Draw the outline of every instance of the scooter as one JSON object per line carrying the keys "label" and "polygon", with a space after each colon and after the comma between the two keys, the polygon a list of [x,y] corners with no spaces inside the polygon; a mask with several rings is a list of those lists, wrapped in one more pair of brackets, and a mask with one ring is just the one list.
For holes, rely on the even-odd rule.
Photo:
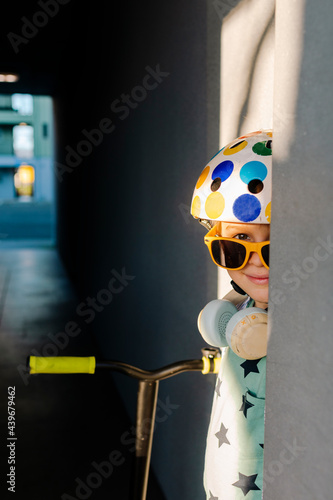
{"label": "scooter", "polygon": [[189,371],[200,371],[204,374],[212,373],[217,374],[221,363],[220,350],[215,348],[206,347],[202,351],[202,359],[176,362],[156,370],[148,371],[118,361],[96,361],[96,357],[43,357],[29,356],[28,361],[28,366],[32,375],[39,374],[68,374],[72,373],[93,374],[97,371],[108,370],[115,371],[137,379],[138,383],[136,426],[136,438],[132,496],[131,500],[146,500],[151,455],[156,408],[159,385],[159,381]]}

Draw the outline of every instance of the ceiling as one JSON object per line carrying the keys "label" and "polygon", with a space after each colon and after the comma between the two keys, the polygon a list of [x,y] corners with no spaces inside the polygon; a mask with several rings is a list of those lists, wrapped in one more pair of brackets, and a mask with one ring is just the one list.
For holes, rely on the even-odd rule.
{"label": "ceiling", "polygon": [[98,53],[91,55],[91,50],[101,37],[105,39],[106,33],[110,41],[115,37],[119,25],[114,14],[118,2],[112,1],[94,0],[93,4],[89,2],[84,4],[78,0],[43,0],[22,2],[17,0],[12,0],[6,3],[5,12],[0,21],[1,38],[0,47],[0,72],[18,73],[20,77],[17,83],[0,83],[0,93],[28,92],[34,94],[57,95],[63,91],[69,81],[97,68],[99,60],[103,55],[103,50],[95,51]]}

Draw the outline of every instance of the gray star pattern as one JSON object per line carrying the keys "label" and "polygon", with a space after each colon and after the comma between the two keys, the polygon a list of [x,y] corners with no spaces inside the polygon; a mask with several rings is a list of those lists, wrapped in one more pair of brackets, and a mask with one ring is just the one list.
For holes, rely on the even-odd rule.
{"label": "gray star pattern", "polygon": [[220,390],[221,389],[222,381],[221,379],[217,378],[215,390],[216,394],[220,397],[221,397]]}
{"label": "gray star pattern", "polygon": [[258,360],[247,360],[243,362],[240,366],[244,369],[244,378],[246,378],[249,373],[254,372],[252,373],[257,373],[259,374],[260,372],[257,366],[260,360],[261,359],[256,359]]}
{"label": "gray star pattern", "polygon": [[239,479],[237,482],[233,483],[233,486],[240,488],[245,496],[247,495],[249,491],[256,490],[260,490],[260,489],[255,483],[256,477],[257,479],[257,474],[252,475],[248,476],[239,473]]}
{"label": "gray star pattern", "polygon": [[246,419],[247,417],[247,412],[250,408],[254,406],[253,404],[248,401],[247,402],[246,395],[247,394],[243,395],[242,396],[242,405],[239,411],[242,411],[245,417]]}
{"label": "gray star pattern", "polygon": [[224,443],[230,445],[230,443],[226,435],[228,431],[228,429],[223,425],[225,424],[221,423],[220,429],[215,435],[218,439],[219,443],[218,445],[219,449]]}

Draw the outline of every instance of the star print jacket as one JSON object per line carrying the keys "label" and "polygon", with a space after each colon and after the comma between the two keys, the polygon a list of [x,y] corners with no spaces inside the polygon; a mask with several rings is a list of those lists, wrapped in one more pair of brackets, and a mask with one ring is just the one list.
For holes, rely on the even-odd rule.
{"label": "star print jacket", "polygon": [[[243,500],[261,500],[263,487],[263,457],[264,435],[265,393],[266,369],[266,357],[259,360],[246,360],[239,357],[229,348],[224,348],[222,354],[221,367],[217,378],[210,422],[207,439],[205,462],[204,485],[208,500]],[[248,297],[239,307],[239,309],[252,306],[254,301]]]}

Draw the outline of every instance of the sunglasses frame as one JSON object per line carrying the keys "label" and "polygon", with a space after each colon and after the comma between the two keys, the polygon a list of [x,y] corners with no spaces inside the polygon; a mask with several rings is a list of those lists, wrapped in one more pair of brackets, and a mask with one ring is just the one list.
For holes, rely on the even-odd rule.
{"label": "sunglasses frame", "polygon": [[[215,225],[207,234],[204,238],[204,241],[208,248],[212,259],[215,264],[223,269],[231,270],[236,271],[240,270],[245,267],[248,262],[250,255],[254,252],[258,254],[261,261],[265,268],[269,270],[269,266],[266,264],[262,255],[262,248],[267,245],[270,245],[270,240],[259,242],[252,242],[236,239],[238,238],[229,238],[220,236],[216,236],[217,227]],[[213,256],[212,247],[213,242],[218,240],[234,242],[239,244],[245,247],[246,253],[243,264],[237,268],[224,267],[216,262]]]}

